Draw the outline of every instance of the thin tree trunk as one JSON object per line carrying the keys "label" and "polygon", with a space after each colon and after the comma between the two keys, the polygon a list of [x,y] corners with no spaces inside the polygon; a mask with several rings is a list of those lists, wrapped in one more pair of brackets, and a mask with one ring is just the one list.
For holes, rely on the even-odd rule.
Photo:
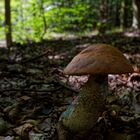
{"label": "thin tree trunk", "polygon": [[120,14],[121,18],[120,16],[121,21],[121,25],[122,29],[124,29],[128,27],[128,7],[129,1],[127,0],[122,0],[121,5],[121,16]]}
{"label": "thin tree trunk", "polygon": [[41,14],[44,26],[44,29],[42,33],[41,38],[43,41],[43,38],[47,30],[47,24],[45,14],[44,8],[43,4],[44,6],[44,1],[42,0],[40,2],[39,9],[40,7],[40,12]]}
{"label": "thin tree trunk", "polygon": [[118,27],[120,26],[120,2],[119,0],[116,4],[115,9],[115,14],[116,12],[115,17],[115,21],[114,25]]}
{"label": "thin tree trunk", "polygon": [[10,0],[5,0],[5,19],[6,33],[6,44],[8,48],[8,53],[10,50],[10,48],[12,43],[12,39],[11,26],[11,13]]}
{"label": "thin tree trunk", "polygon": [[100,0],[99,6],[100,18],[100,23],[101,23],[98,29],[100,34],[104,34],[106,29],[105,25],[106,23],[106,8],[105,1],[104,0]]}
{"label": "thin tree trunk", "polygon": [[133,20],[132,27],[136,29],[140,29],[140,0],[133,0]]}
{"label": "thin tree trunk", "polygon": [[104,21],[105,19],[105,8],[106,10],[105,5],[105,1],[104,0],[100,0],[100,15],[101,21]]}

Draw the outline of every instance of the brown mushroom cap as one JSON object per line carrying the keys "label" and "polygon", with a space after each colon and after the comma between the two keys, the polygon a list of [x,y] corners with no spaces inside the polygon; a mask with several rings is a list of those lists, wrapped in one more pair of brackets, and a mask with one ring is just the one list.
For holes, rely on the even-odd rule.
{"label": "brown mushroom cap", "polygon": [[70,75],[77,75],[96,74],[115,74],[132,73],[133,71],[133,69],[131,65],[121,52],[117,49],[111,46],[112,45],[102,44],[96,44],[88,47],[82,51],[72,59],[72,60],[64,70],[64,73]]}

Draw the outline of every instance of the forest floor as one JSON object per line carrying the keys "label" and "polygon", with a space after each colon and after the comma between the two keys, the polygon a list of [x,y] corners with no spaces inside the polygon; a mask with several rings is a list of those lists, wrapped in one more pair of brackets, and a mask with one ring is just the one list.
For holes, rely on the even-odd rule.
{"label": "forest floor", "polygon": [[105,43],[113,45],[123,52],[133,65],[135,72],[128,75],[109,75],[109,88],[110,94],[106,100],[106,109],[101,117],[100,125],[102,129],[98,131],[106,140],[137,140],[140,135],[140,37],[127,37],[122,34],[109,34],[111,35],[97,36],[86,36],[74,38],[63,38],[63,37],[51,40],[46,40],[40,43],[28,43],[23,45],[15,43],[11,49],[10,56],[8,59],[6,48],[0,48],[0,93],[1,91],[0,98],[0,140],[21,140],[19,139],[28,140],[52,140],[57,135],[55,127],[61,113],[62,113],[78,94],[81,85],[85,83],[87,79],[87,76],[68,76],[63,74],[63,70],[73,57],[83,49],[90,44],[97,43]]}

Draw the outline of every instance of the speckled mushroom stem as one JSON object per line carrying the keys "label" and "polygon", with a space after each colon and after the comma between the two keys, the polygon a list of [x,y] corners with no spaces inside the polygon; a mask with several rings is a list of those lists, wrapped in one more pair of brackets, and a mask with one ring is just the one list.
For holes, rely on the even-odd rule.
{"label": "speckled mushroom stem", "polygon": [[83,86],[82,91],[87,94],[90,93],[88,94],[98,93],[104,97],[107,97],[108,93],[108,75],[106,74],[93,74],[95,75],[90,75],[88,80],[86,84]]}
{"label": "speckled mushroom stem", "polygon": [[61,114],[60,120],[65,127],[66,128],[71,132],[74,133],[78,133],[82,132],[86,134],[88,131],[89,130],[93,128],[104,109],[105,101],[105,97],[108,92],[107,89],[107,75],[97,74],[93,74],[95,75],[90,75],[88,80],[83,86],[79,94],[72,103],[62,115]]}

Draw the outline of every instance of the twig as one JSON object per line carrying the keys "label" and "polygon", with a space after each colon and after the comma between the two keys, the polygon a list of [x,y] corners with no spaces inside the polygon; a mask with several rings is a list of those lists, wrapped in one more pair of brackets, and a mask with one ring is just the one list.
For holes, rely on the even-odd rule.
{"label": "twig", "polygon": [[19,63],[26,63],[31,62],[37,59],[39,59],[43,57],[52,51],[48,50],[46,52],[42,54],[35,57],[31,58],[27,60],[20,61]]}
{"label": "twig", "polygon": [[60,90],[60,86],[59,88],[49,89],[41,90],[43,89],[38,90],[34,89],[15,89],[17,88],[13,89],[0,89],[1,92],[6,92],[15,91],[16,93],[16,91],[29,92],[34,92],[32,91],[37,92],[50,92]]}

